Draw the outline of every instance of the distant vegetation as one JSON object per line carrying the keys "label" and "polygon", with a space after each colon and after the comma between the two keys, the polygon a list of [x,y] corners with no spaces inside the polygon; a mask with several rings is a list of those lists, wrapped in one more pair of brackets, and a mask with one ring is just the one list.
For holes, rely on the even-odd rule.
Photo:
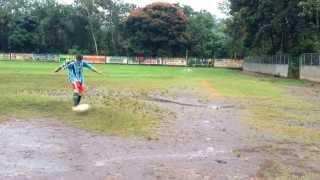
{"label": "distant vegetation", "polygon": [[264,54],[289,53],[294,55],[302,53],[320,52],[320,0],[283,0],[279,1],[273,0],[265,0],[261,1],[257,0],[229,0],[230,13],[232,16],[228,23],[228,30],[232,36],[233,41],[236,49],[240,50],[240,54]]}
{"label": "distant vegetation", "polygon": [[218,19],[206,11],[195,11],[191,7],[179,4],[154,3],[142,8],[138,8],[133,4],[125,3],[120,0],[77,0],[71,5],[58,4],[56,0],[0,0],[0,52],[66,53],[75,53],[79,52],[89,54],[151,56],[176,56],[183,57],[187,55],[200,58],[217,57],[226,57],[241,58],[248,55],[254,55],[284,53],[298,54],[304,52],[320,52],[320,0],[285,0],[281,1],[269,0],[260,1],[256,0],[229,0],[225,5],[225,11],[231,15],[225,19]]}
{"label": "distant vegetation", "polygon": [[35,1],[37,0],[1,0],[0,13],[0,51],[5,52],[25,52],[48,53],[73,53],[77,52],[94,54],[117,55],[170,56],[180,56],[184,57],[188,52],[190,56],[201,57],[201,58],[210,57],[225,57],[230,55],[226,47],[226,37],[224,31],[224,22],[217,19],[208,12],[204,11],[198,12],[187,6],[159,3],[152,4],[142,9],[137,9],[134,4],[123,3],[122,1],[100,0],[93,1],[77,0],[71,5],[58,4],[56,0]]}

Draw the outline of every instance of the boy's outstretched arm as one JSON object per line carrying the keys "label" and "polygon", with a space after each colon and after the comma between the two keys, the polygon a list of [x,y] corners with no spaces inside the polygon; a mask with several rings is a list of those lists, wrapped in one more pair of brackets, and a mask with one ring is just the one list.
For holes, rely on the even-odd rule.
{"label": "boy's outstretched arm", "polygon": [[91,70],[96,73],[102,75],[103,73],[95,68],[96,67],[92,67]]}
{"label": "boy's outstretched arm", "polygon": [[54,70],[54,73],[56,73],[62,70],[63,69],[60,65],[58,68]]}
{"label": "boy's outstretched arm", "polygon": [[56,73],[67,68],[72,61],[67,61],[61,65],[56,69],[55,68],[54,73]]}
{"label": "boy's outstretched arm", "polygon": [[83,66],[98,74],[101,74],[99,75],[104,74],[102,72],[97,69],[91,64],[90,64],[86,61],[84,61],[83,64]]}

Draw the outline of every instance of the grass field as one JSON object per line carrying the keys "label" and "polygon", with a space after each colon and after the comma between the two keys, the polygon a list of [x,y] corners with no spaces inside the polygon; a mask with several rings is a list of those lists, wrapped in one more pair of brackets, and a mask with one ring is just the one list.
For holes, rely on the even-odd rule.
{"label": "grass field", "polygon": [[113,65],[97,65],[96,67],[105,73],[101,76],[88,71],[86,73],[86,83],[88,91],[84,101],[93,105],[93,109],[88,114],[81,116],[71,113],[72,97],[72,92],[68,84],[66,73],[51,73],[59,64],[26,62],[17,62],[1,61],[0,66],[0,119],[4,121],[11,118],[26,119],[24,120],[41,118],[58,120],[92,131],[127,136],[147,136],[152,134],[153,129],[157,127],[162,118],[166,118],[164,114],[170,114],[163,110],[132,97],[142,97],[154,92],[165,93],[172,89],[191,89],[199,94],[199,99],[204,100],[212,98],[212,94],[226,98],[245,107],[247,116],[242,117],[243,122],[248,124],[257,129],[280,137],[300,139],[307,141],[320,141],[320,130],[307,125],[320,121],[319,108],[320,104],[288,93],[288,88],[293,87],[311,86],[308,82],[297,80],[284,79],[262,76],[247,75],[235,70],[196,68],[191,70],[181,67],[160,67]]}

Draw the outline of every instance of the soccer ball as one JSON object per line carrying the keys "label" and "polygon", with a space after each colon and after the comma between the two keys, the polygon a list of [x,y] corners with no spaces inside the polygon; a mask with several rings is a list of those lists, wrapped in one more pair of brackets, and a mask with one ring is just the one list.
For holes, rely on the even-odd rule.
{"label": "soccer ball", "polygon": [[74,111],[79,113],[86,112],[90,109],[90,105],[86,104],[81,104],[77,106],[78,107],[73,108],[73,112]]}

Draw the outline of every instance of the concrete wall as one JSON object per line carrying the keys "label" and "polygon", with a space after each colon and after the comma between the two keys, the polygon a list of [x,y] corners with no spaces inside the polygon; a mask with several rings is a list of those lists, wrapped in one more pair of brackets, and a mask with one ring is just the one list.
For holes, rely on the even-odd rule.
{"label": "concrete wall", "polygon": [[300,68],[300,79],[310,80],[311,81],[320,82],[320,66],[302,65]]}
{"label": "concrete wall", "polygon": [[252,63],[244,62],[243,66],[243,70],[249,72],[253,72],[267,74],[274,75],[278,75],[282,77],[288,77],[288,73],[289,67],[288,65],[274,64],[268,64]]}
{"label": "concrete wall", "polygon": [[214,62],[214,64],[215,62],[214,67],[229,68],[242,68],[244,61],[245,60],[241,60],[227,59],[215,59]]}
{"label": "concrete wall", "polygon": [[0,53],[0,60],[9,60],[10,58],[10,53]]}
{"label": "concrete wall", "polygon": [[[187,60],[184,58],[155,58],[135,57],[113,56],[102,56],[88,55],[84,55],[84,59],[91,63],[96,64],[135,64],[156,65],[179,66],[187,66]],[[15,61],[19,60],[24,61],[28,60],[31,61],[43,61],[62,62],[66,61],[73,60],[75,59],[75,55],[53,54],[34,54],[14,53],[0,53],[0,60],[11,60]]]}

